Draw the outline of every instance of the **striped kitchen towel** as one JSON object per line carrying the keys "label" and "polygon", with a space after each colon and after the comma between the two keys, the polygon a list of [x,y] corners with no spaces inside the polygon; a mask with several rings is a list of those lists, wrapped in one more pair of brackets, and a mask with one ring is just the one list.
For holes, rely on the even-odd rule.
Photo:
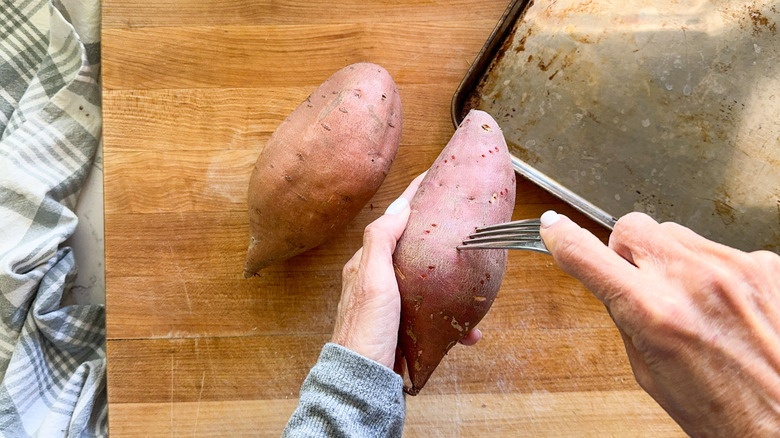
{"label": "striped kitchen towel", "polygon": [[100,0],[0,0],[0,436],[15,437],[104,436],[107,432],[107,417],[105,375],[105,314],[103,305],[63,305],[62,297],[73,284],[76,274],[73,251],[61,244],[74,232],[77,221],[74,208],[95,154],[101,133],[100,88]]}

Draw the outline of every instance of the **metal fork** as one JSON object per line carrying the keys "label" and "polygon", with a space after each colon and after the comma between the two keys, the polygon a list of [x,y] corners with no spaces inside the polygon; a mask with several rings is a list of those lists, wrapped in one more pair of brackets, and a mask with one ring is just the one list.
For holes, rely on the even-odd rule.
{"label": "metal fork", "polygon": [[550,254],[543,241],[540,235],[539,230],[541,224],[539,219],[525,219],[510,222],[487,226],[478,229],[473,233],[456,248],[460,250],[483,249],[517,249],[526,250]]}

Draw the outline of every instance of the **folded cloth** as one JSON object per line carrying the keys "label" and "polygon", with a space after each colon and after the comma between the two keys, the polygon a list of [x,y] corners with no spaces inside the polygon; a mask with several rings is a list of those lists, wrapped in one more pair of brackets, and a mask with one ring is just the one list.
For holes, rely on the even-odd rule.
{"label": "folded cloth", "polygon": [[105,314],[103,305],[63,305],[62,299],[75,280],[76,268],[72,250],[61,245],[74,231],[78,219],[73,211],[96,151],[101,133],[100,91],[99,0],[2,0],[0,7],[0,436],[16,437],[103,436],[107,435],[107,417],[105,375]]}

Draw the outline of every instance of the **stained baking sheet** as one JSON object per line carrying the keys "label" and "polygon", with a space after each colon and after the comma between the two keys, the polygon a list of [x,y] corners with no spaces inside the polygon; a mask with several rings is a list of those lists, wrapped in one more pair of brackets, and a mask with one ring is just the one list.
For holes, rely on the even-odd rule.
{"label": "stained baking sheet", "polygon": [[491,113],[502,128],[513,155],[516,170],[609,228],[617,218],[631,211],[643,211],[660,221],[676,221],[711,239],[745,250],[766,249],[780,253],[780,38],[777,34],[780,8],[778,0],[742,2],[695,0],[614,1],[562,0],[512,2],[453,98],[453,119],[457,125],[468,110],[475,107]]}

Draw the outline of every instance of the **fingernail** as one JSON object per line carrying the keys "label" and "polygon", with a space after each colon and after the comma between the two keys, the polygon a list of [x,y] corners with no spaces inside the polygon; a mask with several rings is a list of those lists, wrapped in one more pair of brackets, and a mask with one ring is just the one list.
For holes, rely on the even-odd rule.
{"label": "fingernail", "polygon": [[550,209],[541,215],[540,220],[542,227],[547,228],[551,226],[555,223],[560,220],[560,215],[556,212]]}
{"label": "fingernail", "polygon": [[394,215],[401,213],[404,209],[408,207],[409,203],[407,199],[402,197],[400,197],[393,202],[386,208],[385,214]]}

